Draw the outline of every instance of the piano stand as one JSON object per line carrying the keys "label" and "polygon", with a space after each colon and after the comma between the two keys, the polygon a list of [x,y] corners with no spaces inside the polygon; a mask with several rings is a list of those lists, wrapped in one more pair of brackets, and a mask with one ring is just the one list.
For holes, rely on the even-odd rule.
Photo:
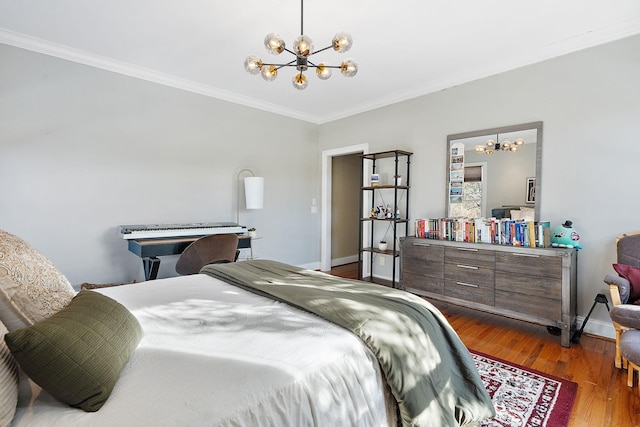
{"label": "piano stand", "polygon": [[[191,243],[203,236],[192,236],[190,237],[156,238],[154,239],[134,239],[128,240],[128,250],[142,259],[144,271],[145,280],[156,280],[161,260],[158,256],[178,255],[182,253]],[[238,249],[252,249],[252,238],[246,235],[239,235],[238,245]]]}
{"label": "piano stand", "polygon": [[151,257],[145,257],[142,259],[144,271],[145,279],[146,281],[151,280],[156,280],[160,264],[160,259],[155,256]]}

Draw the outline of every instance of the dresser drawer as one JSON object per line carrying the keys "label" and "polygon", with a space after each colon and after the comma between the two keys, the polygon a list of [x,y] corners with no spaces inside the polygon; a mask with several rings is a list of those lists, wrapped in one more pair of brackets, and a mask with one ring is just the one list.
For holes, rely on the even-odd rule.
{"label": "dresser drawer", "polygon": [[489,268],[493,269],[495,266],[495,251],[466,247],[445,247],[445,263],[466,265]]}
{"label": "dresser drawer", "polygon": [[495,266],[496,270],[513,273],[515,275],[526,274],[526,275],[547,277],[557,279],[562,279],[562,258],[557,256],[549,256],[533,254],[500,252],[496,253]]}
{"label": "dresser drawer", "polygon": [[437,262],[441,263],[444,262],[444,246],[431,245],[427,240],[421,240],[417,242],[409,241],[403,241],[401,247],[402,257],[413,258],[419,261],[426,262]]}
{"label": "dresser drawer", "polygon": [[495,289],[506,293],[523,294],[529,296],[539,297],[551,300],[561,301],[562,297],[562,283],[561,279],[556,279],[542,276],[522,275],[517,275],[512,273],[500,271],[495,271]]}
{"label": "dresser drawer", "polygon": [[403,274],[409,274],[439,279],[442,280],[444,277],[444,264],[442,260],[438,261],[415,258],[409,258],[403,257],[401,260],[401,270]]}
{"label": "dresser drawer", "polygon": [[404,288],[410,291],[424,291],[441,295],[444,294],[444,280],[442,276],[439,278],[430,277],[423,275],[419,275],[407,272],[403,270],[402,277],[402,284]]}
{"label": "dresser drawer", "polygon": [[414,289],[441,294],[443,294],[444,282],[444,248],[441,246],[432,246],[421,241],[417,243],[403,242],[401,248],[401,278],[402,284],[405,288]]}
{"label": "dresser drawer", "polygon": [[446,262],[445,265],[445,295],[494,306],[494,279],[495,273],[493,269],[483,267],[471,266],[467,264],[454,264]]}
{"label": "dresser drawer", "polygon": [[489,287],[477,285],[478,284],[461,281],[453,281],[445,280],[444,294],[447,296],[478,303],[490,306],[494,306],[494,289]]}
{"label": "dresser drawer", "polygon": [[558,300],[553,300],[536,295],[529,295],[510,292],[499,290],[495,290],[495,307],[505,309],[519,313],[545,319],[549,319],[553,324],[562,320],[562,302]]}
{"label": "dresser drawer", "polygon": [[495,271],[489,268],[474,266],[466,264],[454,264],[446,262],[444,267],[445,273],[445,282],[462,282],[486,288],[494,289],[494,283]]}

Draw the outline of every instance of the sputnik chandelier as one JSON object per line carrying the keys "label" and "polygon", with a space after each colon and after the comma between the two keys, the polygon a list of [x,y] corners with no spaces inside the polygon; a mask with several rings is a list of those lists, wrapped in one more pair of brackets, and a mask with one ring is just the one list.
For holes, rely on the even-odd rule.
{"label": "sputnik chandelier", "polygon": [[308,59],[313,55],[332,48],[336,51],[342,53],[346,52],[351,48],[352,38],[349,33],[342,31],[335,34],[331,45],[316,51],[312,41],[308,36],[304,35],[303,18],[303,0],[301,0],[301,24],[300,35],[293,41],[293,51],[287,48],[284,41],[278,33],[269,33],[264,40],[265,47],[270,54],[278,55],[284,51],[292,54],[296,57],[289,62],[280,64],[263,62],[261,58],[256,55],[251,55],[246,58],[244,64],[245,70],[251,74],[261,74],[266,81],[273,81],[277,77],[279,69],[285,67],[295,67],[297,71],[293,78],[293,85],[296,89],[303,90],[308,86],[307,76],[303,73],[310,68],[315,68],[319,79],[326,80],[332,76],[332,69],[339,69],[342,74],[348,78],[357,75],[358,67],[354,59],[350,58],[345,59],[339,66],[332,66],[326,62],[313,63]]}
{"label": "sputnik chandelier", "polygon": [[483,145],[475,145],[475,152],[483,152],[488,155],[494,154],[494,151],[506,151],[513,152],[517,151],[519,146],[520,146],[525,142],[519,138],[512,142],[505,138],[502,143],[495,141],[499,139],[499,134],[496,138],[496,140],[490,139]]}

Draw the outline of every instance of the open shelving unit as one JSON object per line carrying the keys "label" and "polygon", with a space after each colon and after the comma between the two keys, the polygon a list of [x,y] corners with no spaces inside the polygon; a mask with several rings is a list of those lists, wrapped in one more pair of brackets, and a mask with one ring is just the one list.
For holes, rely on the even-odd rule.
{"label": "open shelving unit", "polygon": [[[409,234],[409,200],[411,152],[400,150],[386,151],[361,155],[360,198],[359,206],[361,214],[359,232],[358,271],[358,278],[364,280],[389,286],[395,288],[398,283],[396,279],[396,271],[398,271],[399,247],[398,238]],[[365,186],[365,178],[367,174],[377,174],[380,167],[380,161],[387,161],[392,162],[393,177],[391,184],[373,185],[367,181]],[[390,257],[392,261],[391,280],[374,276],[374,255]],[[380,250],[375,243],[376,229],[381,225],[391,229],[393,236],[386,250]],[[393,196],[393,203],[389,203],[392,217],[382,217],[374,216],[373,213],[378,206],[377,202],[384,200],[383,193]],[[403,178],[405,182],[399,185],[395,177],[399,175],[401,171],[405,172]],[[371,216],[361,216],[365,211],[365,203],[367,203]],[[364,267],[368,263],[370,276],[364,277]],[[367,202],[365,195],[369,195]],[[401,207],[403,198],[404,203]]]}

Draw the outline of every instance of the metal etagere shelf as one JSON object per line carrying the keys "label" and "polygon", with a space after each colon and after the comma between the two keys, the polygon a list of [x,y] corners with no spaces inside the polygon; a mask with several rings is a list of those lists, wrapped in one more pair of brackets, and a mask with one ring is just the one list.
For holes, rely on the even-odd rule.
{"label": "metal etagere shelf", "polygon": [[[370,206],[370,212],[374,212],[377,207],[377,200],[384,200],[382,193],[389,193],[393,195],[393,202],[390,206],[392,212],[391,217],[382,217],[372,216],[360,218],[358,264],[358,278],[364,280],[389,286],[396,288],[399,282],[396,278],[396,271],[398,270],[399,248],[398,238],[409,234],[409,200],[411,152],[400,150],[386,151],[361,155],[360,198],[360,212],[365,213],[365,194],[369,192]],[[365,185],[365,173],[377,174],[380,160],[394,161],[394,172],[392,184],[370,185]],[[391,257],[392,261],[391,281],[374,275],[374,255],[380,256]],[[392,232],[393,236],[386,249],[379,249],[374,243],[376,227],[381,225],[389,227]],[[400,175],[401,169],[404,173],[404,182],[401,186],[396,178]],[[364,277],[364,267],[368,262],[369,276]],[[368,235],[365,236],[365,227],[369,223]],[[404,209],[403,216],[396,215]],[[402,164],[406,162],[406,166]]]}

